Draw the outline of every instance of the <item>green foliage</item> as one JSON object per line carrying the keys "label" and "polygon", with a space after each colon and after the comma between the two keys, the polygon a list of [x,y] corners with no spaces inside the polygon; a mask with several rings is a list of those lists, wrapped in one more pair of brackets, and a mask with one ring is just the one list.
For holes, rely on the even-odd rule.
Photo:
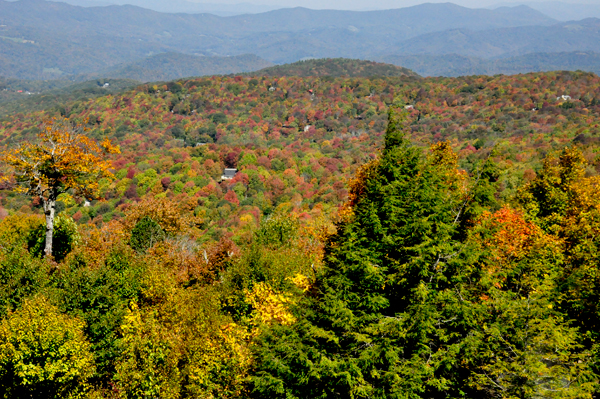
{"label": "green foliage", "polygon": [[[63,214],[59,214],[55,219],[53,241],[53,248],[52,252],[55,260],[59,262],[63,260],[67,255],[77,244],[80,238],[78,231],[77,225],[72,218]],[[27,236],[27,242],[29,250],[34,256],[41,257],[44,255],[46,229],[46,225],[40,225],[35,230],[31,230]]]}
{"label": "green foliage", "polygon": [[0,317],[4,317],[8,312],[13,311],[18,308],[24,299],[31,297],[39,292],[46,286],[48,279],[49,265],[41,259],[33,257],[25,248],[15,247],[5,256],[0,257]]}
{"label": "green foliage", "polygon": [[313,76],[336,77],[344,76],[353,77],[392,76],[411,76],[416,77],[418,75],[408,69],[394,65],[355,59],[333,58],[325,58],[321,59],[315,59],[296,62],[284,65],[279,65],[262,69],[249,75],[256,76]]}
{"label": "green foliage", "polygon": [[105,265],[100,268],[94,268],[87,265],[85,258],[81,255],[70,258],[67,264],[52,276],[52,283],[49,295],[57,302],[62,310],[71,315],[85,321],[85,333],[90,338],[97,368],[96,377],[105,383],[110,380],[115,368],[115,362],[121,351],[120,336],[119,329],[131,301],[137,301],[141,293],[144,268],[137,264],[130,249],[125,246],[111,249],[106,258]]}
{"label": "green foliage", "polygon": [[[504,241],[490,242],[482,249],[478,237],[459,234],[459,220],[465,205],[459,175],[441,147],[429,158],[406,142],[406,112],[392,113],[381,158],[364,168],[351,188],[351,213],[343,219],[326,247],[325,265],[316,282],[316,294],[298,304],[298,323],[293,326],[279,326],[263,332],[255,349],[257,365],[250,383],[256,397],[291,398],[339,396],[357,398],[426,397],[479,397],[482,393],[492,396],[532,398],[542,395],[553,397],[590,397],[595,379],[590,372],[589,359],[577,342],[576,329],[570,327],[554,309],[555,278],[561,261],[555,257],[556,247],[536,234],[535,228],[524,225],[510,212],[500,213],[498,217],[510,229],[515,224],[530,240],[537,239],[527,255],[510,259],[510,250],[500,247]],[[487,228],[484,234],[496,234],[503,240],[506,231]],[[508,257],[514,264],[498,262],[496,250]],[[486,195],[478,195],[483,201],[479,206],[487,204]]]}
{"label": "green foliage", "polygon": [[95,370],[89,343],[83,333],[84,323],[77,319],[62,314],[42,296],[37,296],[35,299],[23,301],[22,308],[12,313],[0,323],[0,379],[4,393],[3,398],[26,397],[83,398],[89,386],[86,382]]}
{"label": "green foliage", "polygon": [[165,232],[157,222],[146,216],[144,216],[137,222],[132,230],[129,245],[135,250],[139,252],[145,251],[151,247],[156,243],[164,239],[165,237]]}
{"label": "green foliage", "polygon": [[218,112],[216,113],[211,115],[211,120],[216,124],[225,123],[227,122],[227,118],[226,115],[220,112]]}
{"label": "green foliage", "polygon": [[261,227],[255,232],[255,239],[258,244],[273,248],[278,248],[282,246],[287,245],[296,237],[298,229],[298,221],[293,216],[280,213],[278,214],[271,215],[261,223]]}

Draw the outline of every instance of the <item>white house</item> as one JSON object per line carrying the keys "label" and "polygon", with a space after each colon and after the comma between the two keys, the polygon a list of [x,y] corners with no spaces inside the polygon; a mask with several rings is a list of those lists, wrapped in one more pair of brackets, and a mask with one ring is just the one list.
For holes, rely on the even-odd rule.
{"label": "white house", "polygon": [[223,174],[221,177],[221,180],[230,180],[234,178],[237,172],[237,169],[233,168],[225,168]]}

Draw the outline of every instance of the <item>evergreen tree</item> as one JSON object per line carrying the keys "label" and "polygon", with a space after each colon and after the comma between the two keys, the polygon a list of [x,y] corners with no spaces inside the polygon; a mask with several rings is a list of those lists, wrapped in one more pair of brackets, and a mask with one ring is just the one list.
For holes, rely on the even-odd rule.
{"label": "evergreen tree", "polygon": [[[446,143],[436,144],[428,156],[405,139],[409,116],[404,110],[391,113],[383,151],[380,158],[364,166],[351,184],[349,205],[327,245],[323,269],[317,277],[312,293],[297,309],[298,322],[293,325],[272,327],[264,332],[255,347],[256,369],[250,383],[254,397],[285,398],[347,398],[546,397],[589,397],[591,386],[585,354],[580,354],[575,332],[555,309],[552,296],[555,278],[561,259],[553,256],[556,246],[533,225],[528,225],[513,211],[491,215],[483,209],[493,203],[493,182],[498,177],[491,166],[485,166],[470,187],[468,176],[457,169],[455,156]],[[519,251],[513,257],[511,240],[502,240],[510,228],[524,237]],[[462,221],[479,215],[483,220],[471,228]],[[500,265],[498,259],[508,253],[506,262]]]}
{"label": "evergreen tree", "polygon": [[457,296],[444,291],[451,286],[451,277],[461,258],[461,242],[456,239],[464,198],[460,183],[461,179],[446,146],[438,146],[431,157],[425,157],[420,149],[412,146],[405,137],[408,114],[404,110],[391,113],[382,157],[364,166],[351,186],[349,213],[339,225],[337,234],[332,237],[326,249],[325,266],[316,283],[317,296],[309,300],[311,306],[302,306],[310,313],[295,329],[282,327],[266,335],[258,354],[260,365],[266,369],[259,371],[253,381],[255,392],[277,397],[398,397],[403,392],[421,392],[449,390],[453,380],[439,353],[440,341],[453,339],[439,323],[454,324],[455,314],[465,311]]}

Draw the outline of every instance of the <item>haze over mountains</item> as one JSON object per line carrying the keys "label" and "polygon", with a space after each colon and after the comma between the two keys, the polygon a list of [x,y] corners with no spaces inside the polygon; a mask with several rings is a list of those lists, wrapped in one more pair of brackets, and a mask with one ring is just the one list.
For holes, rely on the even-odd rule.
{"label": "haze over mountains", "polygon": [[541,12],[546,15],[559,21],[566,21],[579,20],[587,18],[600,18],[600,4],[592,4],[568,3],[557,1],[527,1],[523,2],[504,2],[488,7],[492,9],[505,6],[513,7],[520,5],[525,5]]}
{"label": "haze over mountains", "polygon": [[23,0],[12,2],[0,0],[0,76],[22,79],[57,79],[85,80],[94,77],[129,78],[143,81],[175,79],[180,77],[253,71],[274,64],[289,63],[304,59],[345,57],[389,62],[414,69],[419,74],[459,75],[469,73],[484,73],[488,70],[510,73],[532,70],[547,70],[549,66],[564,65],[570,68],[594,70],[600,49],[600,19],[591,18],[580,21],[561,22],[527,6],[472,9],[448,3],[423,5],[392,10],[360,12],[296,8],[225,17],[209,14],[166,14],[130,5],[119,6],[85,7],[41,0]]}
{"label": "haze over mountains", "polygon": [[227,16],[265,12],[281,8],[283,8],[278,6],[260,5],[245,2],[236,4],[210,3],[203,2],[201,3],[182,0],[171,0],[167,1],[155,0],[66,0],[62,2],[69,4],[84,7],[93,7],[113,5],[132,5],[160,12],[171,13],[209,13],[221,16]]}

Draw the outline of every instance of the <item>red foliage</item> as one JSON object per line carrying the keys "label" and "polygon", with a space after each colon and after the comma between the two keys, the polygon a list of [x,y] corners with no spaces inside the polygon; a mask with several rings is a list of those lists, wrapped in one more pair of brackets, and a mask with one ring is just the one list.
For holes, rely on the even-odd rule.
{"label": "red foliage", "polygon": [[130,166],[128,169],[126,177],[129,179],[132,179],[135,175],[135,170],[133,166]]}
{"label": "red foliage", "polygon": [[224,199],[226,200],[233,204],[238,205],[239,205],[239,201],[237,197],[237,194],[232,190],[230,190],[225,194]]}

